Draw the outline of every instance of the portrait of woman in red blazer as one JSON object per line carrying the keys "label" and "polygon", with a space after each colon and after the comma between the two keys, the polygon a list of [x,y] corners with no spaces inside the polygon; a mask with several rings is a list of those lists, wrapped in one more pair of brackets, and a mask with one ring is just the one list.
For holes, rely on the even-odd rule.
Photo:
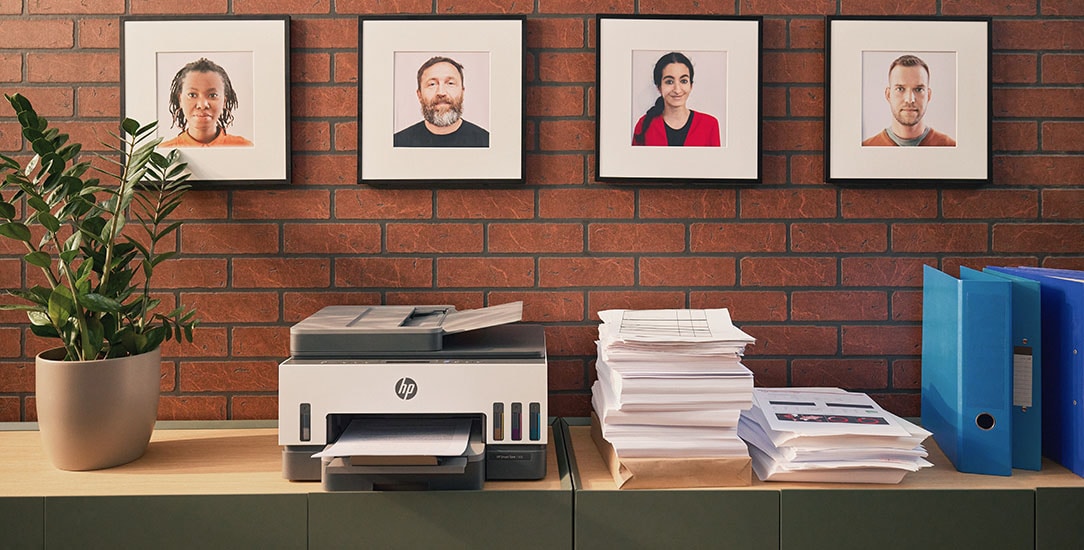
{"label": "portrait of woman in red blazer", "polygon": [[653,72],[653,81],[660,94],[654,104],[636,123],[633,134],[632,146],[672,146],[719,147],[721,143],[719,122],[713,115],[690,109],[686,104],[693,89],[694,71],[693,64],[687,56],[678,52],[671,52],[662,56],[655,64]]}

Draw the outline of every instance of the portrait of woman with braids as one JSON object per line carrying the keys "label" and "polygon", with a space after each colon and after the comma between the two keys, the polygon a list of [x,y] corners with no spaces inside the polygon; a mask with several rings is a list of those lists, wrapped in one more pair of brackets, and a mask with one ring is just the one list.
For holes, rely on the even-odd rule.
{"label": "portrait of woman with braids", "polygon": [[717,147],[721,145],[719,121],[712,115],[691,109],[686,105],[693,90],[694,70],[692,61],[685,55],[679,52],[671,52],[662,56],[654,65],[653,80],[659,95],[652,106],[639,119],[635,125],[632,141],[633,146],[660,146]]}

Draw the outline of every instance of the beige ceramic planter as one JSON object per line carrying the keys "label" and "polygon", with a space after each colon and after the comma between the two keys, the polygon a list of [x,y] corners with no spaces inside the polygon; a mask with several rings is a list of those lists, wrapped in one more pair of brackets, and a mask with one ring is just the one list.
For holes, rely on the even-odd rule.
{"label": "beige ceramic planter", "polygon": [[92,361],[63,361],[64,350],[59,348],[40,353],[36,359],[36,405],[39,427],[46,455],[55,467],[64,470],[92,470],[112,467],[130,462],[142,456],[149,442],[157,417],[160,381],[160,349],[136,356]]}

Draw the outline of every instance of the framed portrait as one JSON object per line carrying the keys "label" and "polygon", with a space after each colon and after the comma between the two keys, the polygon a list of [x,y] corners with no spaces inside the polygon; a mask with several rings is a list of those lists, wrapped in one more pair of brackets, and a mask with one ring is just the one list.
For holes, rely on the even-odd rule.
{"label": "framed portrait", "polygon": [[759,183],[761,179],[761,69],[762,17],[609,15],[599,15],[596,20],[598,49],[597,82],[596,178],[603,182],[636,181],[699,183]]}
{"label": "framed portrait", "polygon": [[863,185],[913,185],[984,184],[992,181],[991,20],[987,18],[950,18],[828,17],[826,66],[827,116],[825,127],[825,178],[829,183]]}
{"label": "framed portrait", "polygon": [[289,79],[289,16],[231,17],[123,17],[120,48],[123,116],[145,123],[157,120],[161,149],[177,149],[190,169],[192,185],[272,185],[288,183],[291,177]]}
{"label": "framed portrait", "polygon": [[373,185],[398,185],[523,183],[525,173],[524,78],[525,16],[363,16],[359,18],[359,67],[358,182]]}

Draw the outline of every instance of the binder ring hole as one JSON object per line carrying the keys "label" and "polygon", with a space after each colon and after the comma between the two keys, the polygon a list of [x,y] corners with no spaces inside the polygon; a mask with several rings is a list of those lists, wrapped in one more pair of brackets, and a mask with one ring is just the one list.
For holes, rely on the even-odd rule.
{"label": "binder ring hole", "polygon": [[995,419],[991,414],[987,413],[980,413],[976,418],[975,422],[978,427],[983,430],[989,430],[993,428],[995,424]]}

